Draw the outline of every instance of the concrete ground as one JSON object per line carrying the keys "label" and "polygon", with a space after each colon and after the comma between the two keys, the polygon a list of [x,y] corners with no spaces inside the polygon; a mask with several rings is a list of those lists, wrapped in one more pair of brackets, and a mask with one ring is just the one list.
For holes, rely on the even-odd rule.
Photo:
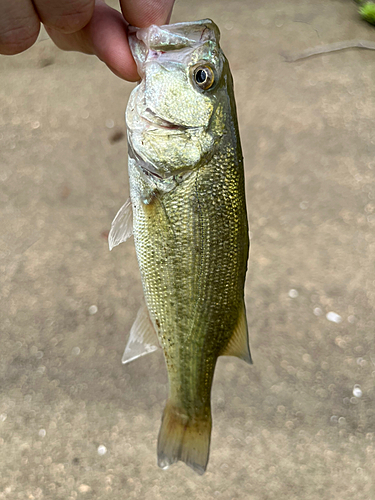
{"label": "concrete ground", "polygon": [[234,358],[219,359],[212,396],[214,427],[208,472],[201,478],[181,463],[164,472],[156,466],[156,440],[167,390],[165,369],[161,351],[124,366],[120,363],[127,336],[141,300],[141,286],[132,240],[109,253],[106,238],[112,219],[128,195],[124,109],[133,85],[116,78],[94,57],[58,51],[49,40],[16,57],[0,57],[0,380],[0,499],[143,499],[262,500],[375,499],[375,179],[375,51],[357,49],[320,56],[294,63],[284,62],[281,51],[296,52],[318,45],[349,39],[375,40],[375,29],[358,18],[356,5],[348,0],[323,2],[316,0],[263,1],[181,0],[176,3],[172,22],[212,17],[222,29],[222,44],[233,69],[245,160],[247,197],[252,241],[251,260],[245,289],[254,366],[250,367]]}

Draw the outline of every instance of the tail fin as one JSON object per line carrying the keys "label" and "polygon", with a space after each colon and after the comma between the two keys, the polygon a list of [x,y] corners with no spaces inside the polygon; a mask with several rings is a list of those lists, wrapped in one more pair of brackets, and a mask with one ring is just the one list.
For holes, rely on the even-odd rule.
{"label": "tail fin", "polygon": [[210,408],[208,408],[204,415],[197,417],[189,417],[181,412],[181,409],[176,407],[168,400],[164,411],[158,439],[158,466],[165,469],[174,463],[180,460],[184,462],[196,472],[201,475],[205,472],[207,465],[209,454],[212,421],[211,418]]}

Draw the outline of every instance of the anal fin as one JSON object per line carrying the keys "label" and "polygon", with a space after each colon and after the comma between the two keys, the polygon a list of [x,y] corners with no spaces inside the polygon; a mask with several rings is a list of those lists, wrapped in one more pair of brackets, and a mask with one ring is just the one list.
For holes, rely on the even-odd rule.
{"label": "anal fin", "polygon": [[133,234],[133,216],[132,205],[130,196],[125,203],[120,209],[113,220],[109,234],[108,238],[109,248],[111,250],[116,246],[125,241]]}
{"label": "anal fin", "polygon": [[160,347],[156,333],[151,321],[149,315],[146,305],[144,303],[139,310],[131,329],[129,337],[122,359],[123,364],[130,362],[142,356],[155,351]]}
{"label": "anal fin", "polygon": [[237,324],[227,346],[221,355],[226,356],[235,356],[243,360],[249,364],[252,364],[252,362],[249,345],[248,331],[245,306],[243,303],[242,309],[241,307]]}

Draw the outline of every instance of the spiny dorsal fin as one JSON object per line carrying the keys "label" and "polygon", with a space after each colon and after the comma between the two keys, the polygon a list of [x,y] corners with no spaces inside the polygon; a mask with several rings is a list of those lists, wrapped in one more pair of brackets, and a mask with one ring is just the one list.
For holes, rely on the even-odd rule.
{"label": "spiny dorsal fin", "polygon": [[132,206],[130,196],[125,203],[120,209],[113,220],[109,234],[108,238],[109,248],[111,250],[116,246],[125,241],[133,234],[133,217]]}
{"label": "spiny dorsal fin", "polygon": [[249,345],[245,305],[240,310],[238,321],[235,329],[230,339],[228,344],[225,349],[221,354],[225,356],[235,356],[243,360],[249,364],[252,364],[252,362]]}
{"label": "spiny dorsal fin", "polygon": [[134,360],[146,354],[153,352],[159,348],[159,342],[154,328],[151,322],[147,308],[144,303],[140,308],[130,331],[129,337],[122,359],[122,363],[124,364]]}

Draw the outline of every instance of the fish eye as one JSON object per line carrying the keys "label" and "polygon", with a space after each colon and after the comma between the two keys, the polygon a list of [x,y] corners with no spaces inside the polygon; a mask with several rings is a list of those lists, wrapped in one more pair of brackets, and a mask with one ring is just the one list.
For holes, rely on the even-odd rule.
{"label": "fish eye", "polygon": [[214,73],[210,66],[204,65],[200,65],[195,68],[193,74],[193,78],[196,85],[203,90],[207,90],[212,87],[214,83],[215,77]]}

